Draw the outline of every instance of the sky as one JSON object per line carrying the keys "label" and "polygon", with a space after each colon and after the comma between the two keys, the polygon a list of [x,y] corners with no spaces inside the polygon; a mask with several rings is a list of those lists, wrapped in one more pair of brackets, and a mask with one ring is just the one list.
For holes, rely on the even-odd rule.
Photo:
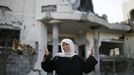
{"label": "sky", "polygon": [[123,21],[123,4],[124,0],[91,0],[93,1],[94,9],[95,13],[99,15],[99,16],[103,16],[101,15],[106,14],[108,18],[109,23],[114,23]]}

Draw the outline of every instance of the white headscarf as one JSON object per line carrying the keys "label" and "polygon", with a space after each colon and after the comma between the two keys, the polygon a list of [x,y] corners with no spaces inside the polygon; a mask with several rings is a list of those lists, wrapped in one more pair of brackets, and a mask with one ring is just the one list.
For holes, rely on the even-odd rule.
{"label": "white headscarf", "polygon": [[[71,57],[75,55],[76,55],[74,48],[74,45],[72,40],[70,39],[63,39],[61,42],[61,50],[62,52],[56,54],[56,56],[65,57]],[[65,43],[69,44],[71,51],[70,53],[67,53],[64,51],[62,45],[64,41]]]}

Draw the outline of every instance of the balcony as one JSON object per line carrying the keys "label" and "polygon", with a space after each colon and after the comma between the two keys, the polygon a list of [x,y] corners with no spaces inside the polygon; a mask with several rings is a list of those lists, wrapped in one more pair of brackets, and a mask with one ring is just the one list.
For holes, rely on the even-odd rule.
{"label": "balcony", "polygon": [[[72,5],[65,2],[64,1],[66,0],[38,0],[37,4],[36,5],[36,19],[42,21],[44,23],[48,24],[50,20],[57,19],[55,20],[60,20],[62,23],[63,24],[59,27],[61,28],[60,30],[65,33],[73,33],[71,32],[77,33],[79,29],[80,30],[84,30],[83,32],[89,31],[92,26],[100,26],[103,28],[100,30],[105,31],[109,31],[109,29],[112,30],[117,31],[115,30],[120,31],[126,31],[130,30],[130,27],[125,25],[115,24],[109,24],[106,19],[103,18],[92,12],[86,12],[80,11],[73,7]],[[48,27],[48,32],[50,27],[50,29],[52,28],[50,24]],[[65,29],[63,31],[63,28],[67,28]],[[74,28],[76,29],[71,29]]]}

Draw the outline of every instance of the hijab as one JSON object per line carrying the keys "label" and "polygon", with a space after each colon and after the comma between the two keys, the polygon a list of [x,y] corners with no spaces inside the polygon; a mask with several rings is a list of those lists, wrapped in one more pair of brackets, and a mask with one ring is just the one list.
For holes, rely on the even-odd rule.
{"label": "hijab", "polygon": [[[70,39],[63,39],[61,42],[61,52],[58,53],[54,56],[67,57],[74,57],[72,56],[76,55],[74,48],[74,44],[72,40]],[[65,43],[69,44],[71,51],[70,53],[67,53],[64,51],[62,45],[64,41]]]}

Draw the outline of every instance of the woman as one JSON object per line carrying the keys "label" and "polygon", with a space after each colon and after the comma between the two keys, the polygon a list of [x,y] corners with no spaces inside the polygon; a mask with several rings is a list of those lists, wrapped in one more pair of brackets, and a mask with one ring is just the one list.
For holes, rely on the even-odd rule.
{"label": "woman", "polygon": [[74,48],[74,44],[73,44],[72,40],[68,39],[63,39],[61,43],[61,47],[62,51],[61,53],[58,53],[51,59],[50,55],[47,49],[45,49],[45,53],[44,57],[45,61],[44,60],[41,64],[42,69],[47,72],[51,72],[55,70],[56,74],[59,75],[83,75],[83,73],[88,73],[94,70],[95,65],[98,63],[96,59],[91,55],[93,55],[93,51],[91,51],[91,53],[86,61],[81,58],[80,56],[76,55]]}

